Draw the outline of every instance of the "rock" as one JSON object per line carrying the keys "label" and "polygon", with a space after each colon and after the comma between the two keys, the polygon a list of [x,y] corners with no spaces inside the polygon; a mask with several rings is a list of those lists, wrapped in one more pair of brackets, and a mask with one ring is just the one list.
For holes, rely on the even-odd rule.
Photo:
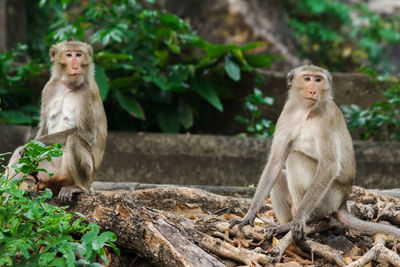
{"label": "rock", "polygon": [[288,18],[285,12],[281,8],[279,1],[273,0],[206,0],[202,1],[192,0],[181,1],[177,0],[163,0],[159,2],[167,11],[187,20],[196,31],[198,35],[210,42],[215,43],[233,43],[241,45],[256,41],[262,42],[263,46],[254,51],[258,53],[265,53],[282,56],[284,60],[277,62],[272,69],[281,70],[286,70],[300,64],[300,61],[296,54],[293,35],[288,25]]}

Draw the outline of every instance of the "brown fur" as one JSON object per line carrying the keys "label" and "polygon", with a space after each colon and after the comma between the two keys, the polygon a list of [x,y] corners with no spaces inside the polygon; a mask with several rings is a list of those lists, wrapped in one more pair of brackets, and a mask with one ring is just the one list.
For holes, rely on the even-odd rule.
{"label": "brown fur", "polygon": [[351,227],[367,233],[388,233],[400,238],[400,230],[392,226],[381,227],[381,225],[362,221],[349,214],[345,206],[347,198],[351,191],[355,176],[355,161],[352,140],[341,111],[333,101],[332,94],[332,77],[328,71],[313,65],[305,65],[288,72],[289,97],[278,120],[268,161],[261,176],[256,192],[249,210],[243,219],[232,221],[231,226],[239,223],[239,229],[248,224],[253,224],[256,215],[267,195],[271,193],[271,201],[277,218],[282,225],[268,228],[266,237],[269,238],[280,233],[292,230],[294,238],[298,241],[304,238],[304,230],[305,224],[312,220],[319,219],[331,215],[338,215],[339,220]]}
{"label": "brown fur", "polygon": [[[64,153],[61,159],[55,158],[49,163],[43,163],[42,167],[55,174],[52,178],[44,173],[39,173],[40,185],[52,189],[54,194],[58,194],[60,198],[70,199],[74,193],[80,190],[89,192],[96,172],[102,160],[105,148],[107,133],[107,123],[103,105],[100,96],[98,87],[94,79],[94,66],[92,58],[92,47],[85,43],[74,41],[64,41],[51,47],[50,54],[53,64],[51,77],[43,89],[42,94],[41,117],[37,134],[35,139],[47,144],[60,143],[64,145]],[[10,161],[9,166],[13,165],[19,158],[17,150]]]}

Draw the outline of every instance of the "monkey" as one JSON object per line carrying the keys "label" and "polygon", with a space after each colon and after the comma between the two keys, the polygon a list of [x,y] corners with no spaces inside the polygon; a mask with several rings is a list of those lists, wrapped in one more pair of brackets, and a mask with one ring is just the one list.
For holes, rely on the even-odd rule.
{"label": "monkey", "polygon": [[371,234],[380,233],[387,234],[400,238],[400,229],[395,227],[361,220],[352,215],[347,209],[347,199],[352,190],[355,177],[355,158],[351,135],[348,130],[342,113],[333,100],[332,89],[332,76],[327,70],[311,64],[307,64],[291,70],[287,75],[288,97],[277,122],[267,163],[264,168],[249,209],[244,218],[231,221],[230,228],[237,224],[240,232],[245,225],[254,226],[254,219],[266,197],[270,195],[272,206],[280,225],[269,227],[266,231],[266,240],[281,233],[292,231],[295,242],[300,242],[306,238],[304,230],[307,223],[329,216],[334,216],[351,229],[364,234]]}
{"label": "monkey", "polygon": [[[39,127],[35,139],[47,145],[60,142],[64,147],[63,155],[58,158],[52,158],[51,162],[43,161],[39,163],[39,167],[45,169],[54,175],[50,177],[46,172],[35,173],[37,188],[41,189],[48,188],[63,201],[71,201],[74,193],[81,192],[90,193],[92,182],[102,160],[105,148],[107,135],[107,121],[99,90],[94,78],[93,50],[89,44],[78,41],[68,40],[53,45],[50,49],[50,58],[52,63],[51,76],[42,91]],[[13,153],[8,165],[10,176],[15,176],[11,167],[16,164],[23,153],[23,145]]]}

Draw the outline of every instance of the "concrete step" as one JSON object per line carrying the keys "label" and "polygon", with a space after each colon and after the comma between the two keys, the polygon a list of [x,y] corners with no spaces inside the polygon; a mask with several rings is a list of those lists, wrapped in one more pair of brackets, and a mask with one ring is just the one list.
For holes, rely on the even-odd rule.
{"label": "concrete step", "polygon": [[[224,136],[200,135],[165,134],[110,132],[103,162],[97,174],[96,180],[106,182],[134,182],[150,184],[166,184],[232,186],[245,186],[257,183],[262,170],[266,161],[270,145],[270,139],[243,138]],[[356,184],[367,188],[391,188],[400,187],[400,143],[390,142],[367,142],[355,141],[354,146],[356,155],[357,167]],[[12,151],[18,146],[25,143],[33,137],[34,131],[30,127],[22,126],[10,126],[0,125],[0,153]]]}

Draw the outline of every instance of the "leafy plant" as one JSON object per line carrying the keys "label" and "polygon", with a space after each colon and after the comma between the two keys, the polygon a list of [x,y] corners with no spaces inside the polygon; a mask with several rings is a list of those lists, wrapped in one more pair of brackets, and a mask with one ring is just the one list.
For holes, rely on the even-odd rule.
{"label": "leafy plant", "polygon": [[95,54],[95,60],[97,64],[96,78],[104,100],[111,128],[152,131],[177,132],[190,129],[208,108],[207,103],[219,111],[223,111],[221,97],[229,96],[229,91],[225,84],[225,76],[234,81],[240,81],[243,72],[253,71],[257,68],[271,66],[274,57],[263,55],[250,55],[248,51],[262,44],[253,43],[241,47],[229,44],[216,45],[207,42],[195,34],[189,25],[181,19],[162,10],[155,9],[154,1],[135,1],[125,0],[97,1],[93,0],[84,2],[72,0],[57,1],[41,0],[40,5],[47,10],[55,10],[51,26],[52,31],[48,37],[51,42],[58,42],[72,37],[84,41],[86,36],[91,36],[88,41],[101,51]]}
{"label": "leafy plant", "polygon": [[[44,65],[39,63],[38,60],[29,60],[27,54],[27,45],[19,45],[16,49],[0,54],[0,96],[3,100],[2,104],[4,108],[0,113],[0,123],[19,124],[25,124],[32,125],[36,124],[39,119],[38,104],[31,101],[37,98],[38,93],[29,88],[30,81],[35,79],[33,78],[38,75],[40,70],[44,68]],[[25,63],[17,63],[19,62],[27,62]]]}
{"label": "leafy plant", "polygon": [[358,105],[343,106],[341,107],[344,113],[349,129],[354,132],[363,140],[371,140],[380,141],[391,140],[400,141],[400,86],[398,78],[395,78],[387,76],[380,76],[373,70],[363,67],[362,71],[370,75],[378,80],[387,82],[382,84],[389,84],[389,86],[386,90],[382,90],[386,100],[382,102],[375,103],[370,108],[362,109]]}
{"label": "leafy plant", "polygon": [[[18,187],[27,175],[40,171],[47,172],[45,170],[38,168],[38,162],[62,155],[61,145],[54,145],[47,147],[38,141],[31,141],[24,149],[25,156],[20,159],[15,170],[23,175],[22,179],[9,179],[4,172],[0,174],[0,260],[0,266],[103,266],[96,262],[96,257],[100,256],[104,262],[109,263],[103,247],[110,246],[119,255],[119,251],[113,243],[116,239],[115,233],[107,232],[99,233],[99,227],[94,224],[85,225],[83,216],[72,222],[73,213],[66,211],[66,207],[59,207],[47,204],[46,200],[52,197],[52,192],[47,188],[42,195],[34,199],[26,192]],[[81,239],[76,239],[76,233],[82,235]]]}
{"label": "leafy plant", "polygon": [[235,120],[243,124],[247,125],[246,129],[248,133],[240,133],[239,136],[245,137],[249,136],[262,137],[268,138],[272,137],[275,127],[275,125],[269,120],[264,119],[260,119],[261,115],[261,111],[260,107],[263,105],[272,105],[274,101],[272,97],[265,97],[262,95],[262,91],[257,88],[254,88],[253,94],[246,97],[244,101],[244,109],[251,112],[250,119],[242,116],[236,116]]}
{"label": "leafy plant", "polygon": [[382,72],[395,71],[394,67],[389,61],[386,55],[383,44],[396,44],[400,43],[400,15],[383,17],[373,12],[364,4],[349,4],[339,0],[320,1],[316,0],[297,1],[293,0],[285,0],[284,5],[290,17],[290,25],[298,37],[301,48],[300,53],[300,57],[311,59],[315,64],[327,66],[334,71],[352,71],[362,64],[368,64]]}

